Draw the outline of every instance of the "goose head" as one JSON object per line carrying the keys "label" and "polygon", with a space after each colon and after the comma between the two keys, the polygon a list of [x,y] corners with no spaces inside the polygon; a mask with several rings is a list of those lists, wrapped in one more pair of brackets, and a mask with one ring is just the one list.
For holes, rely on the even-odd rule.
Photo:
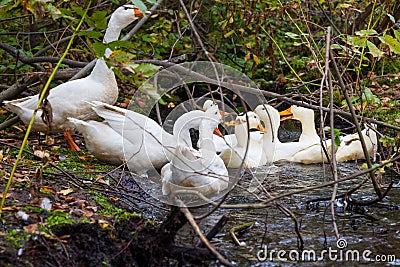
{"label": "goose head", "polygon": [[296,105],[292,105],[291,107],[283,111],[279,112],[279,113],[281,117],[281,121],[292,119],[298,120],[304,122],[302,121],[310,120],[308,119],[313,120],[314,118],[314,112],[312,109],[301,107]]}
{"label": "goose head", "polygon": [[250,111],[244,114],[238,115],[234,123],[238,125],[236,126],[243,125],[244,125],[247,130],[247,120],[249,129],[256,129],[260,131],[265,132],[265,130],[261,123],[260,117],[254,112]]}
{"label": "goose head", "polygon": [[259,117],[266,125],[271,124],[274,126],[278,125],[279,128],[280,116],[279,112],[276,109],[271,106],[266,104],[262,104],[262,105],[257,106],[255,110],[254,111]]}
{"label": "goose head", "polygon": [[[144,15],[137,7],[133,5],[128,4],[120,7],[115,10],[112,14],[109,21],[104,37],[103,42],[108,43],[118,40],[120,35],[121,30],[129,25],[136,20]],[[111,54],[111,51],[106,51],[106,58]],[[145,14],[150,14],[146,10]]]}
{"label": "goose head", "polygon": [[143,12],[139,10],[136,6],[128,4],[126,4],[116,9],[112,14],[109,23],[109,25],[122,29],[126,27],[134,21],[138,19],[139,18],[143,17]]}
{"label": "goose head", "polygon": [[218,125],[222,120],[222,116],[221,112],[218,107],[218,104],[210,100],[208,100],[203,104],[204,115],[202,123],[208,126],[209,127],[213,127],[211,131],[212,132]]}
{"label": "goose head", "polygon": [[280,124],[280,116],[279,112],[275,108],[271,106],[266,104],[262,104],[262,105],[257,106],[254,112],[259,116],[260,120],[264,122],[266,128],[267,136],[274,141],[278,141],[278,131]]}
{"label": "goose head", "polygon": [[205,101],[203,105],[203,110],[205,111],[217,105],[215,102],[209,99]]}
{"label": "goose head", "polygon": [[215,147],[213,141],[212,134],[216,131],[218,126],[222,120],[222,116],[219,109],[217,104],[213,102],[214,103],[209,103],[209,106],[202,117],[201,122],[199,126],[199,146],[200,150],[204,149],[211,152],[215,155]]}

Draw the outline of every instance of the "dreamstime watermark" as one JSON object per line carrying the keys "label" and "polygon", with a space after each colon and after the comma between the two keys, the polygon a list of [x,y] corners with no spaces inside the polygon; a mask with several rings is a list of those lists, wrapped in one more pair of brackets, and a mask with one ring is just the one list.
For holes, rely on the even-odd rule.
{"label": "dreamstime watermark", "polygon": [[[240,95],[240,99],[250,111],[266,101],[262,93],[251,79],[236,69],[219,63],[199,61],[195,62],[187,62],[171,66],[158,72],[150,78],[136,91],[127,108],[135,113],[132,120],[128,112],[122,129],[124,156],[131,171],[137,174],[134,178],[138,185],[152,197],[170,205],[177,205],[175,201],[176,196],[188,207],[200,206],[209,203],[210,199],[215,201],[222,197],[232,189],[241,176],[241,170],[233,171],[225,174],[223,168],[217,168],[220,159],[217,153],[206,153],[210,151],[216,151],[215,147],[211,149],[211,145],[204,142],[196,144],[205,146],[200,156],[191,149],[185,149],[191,146],[190,129],[194,129],[201,133],[200,126],[206,127],[208,123],[195,123],[198,117],[188,118],[175,125],[179,118],[192,111],[201,110],[206,111],[205,103],[207,99],[217,104],[222,113],[227,114],[226,121],[234,120],[236,113],[228,98],[218,99],[223,95],[222,88],[235,94]],[[159,105],[164,95],[171,97],[180,89],[186,88],[185,92],[192,90],[193,95],[197,94],[196,90],[200,90],[201,84],[209,86],[213,85],[214,93],[208,93],[199,98],[192,96],[178,105],[170,103],[168,115],[165,119],[161,130],[158,124],[149,118],[152,111],[160,115]],[[232,132],[233,127],[221,123],[219,128],[225,128],[225,134]],[[263,177],[257,182],[249,185],[249,191],[255,191],[255,187],[262,182]],[[159,170],[165,161],[171,162],[164,168]],[[151,179],[141,173],[152,173]],[[174,134],[175,127],[178,131]],[[175,138],[170,138],[172,133]]]}
{"label": "dreamstime watermark", "polygon": [[367,249],[362,251],[355,249],[346,249],[348,245],[346,239],[339,239],[336,244],[336,248],[329,247],[325,249],[318,252],[312,249],[300,251],[296,250],[268,250],[268,248],[265,244],[262,249],[257,252],[257,259],[260,261],[272,261],[285,262],[292,261],[296,262],[303,261],[341,261],[345,262],[349,261],[360,262],[392,262],[396,261],[396,255],[392,254],[387,254],[373,255],[372,251]]}

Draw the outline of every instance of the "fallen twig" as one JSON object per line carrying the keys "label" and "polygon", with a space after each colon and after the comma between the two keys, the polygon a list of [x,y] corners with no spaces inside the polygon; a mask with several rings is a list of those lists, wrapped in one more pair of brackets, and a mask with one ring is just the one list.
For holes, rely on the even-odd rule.
{"label": "fallen twig", "polygon": [[194,230],[204,244],[216,257],[221,263],[227,266],[235,266],[232,264],[226,259],[212,246],[204,235],[195,221],[190,211],[189,210],[182,201],[178,200],[175,201],[177,201],[181,211],[183,212],[186,217],[186,218],[191,225]]}

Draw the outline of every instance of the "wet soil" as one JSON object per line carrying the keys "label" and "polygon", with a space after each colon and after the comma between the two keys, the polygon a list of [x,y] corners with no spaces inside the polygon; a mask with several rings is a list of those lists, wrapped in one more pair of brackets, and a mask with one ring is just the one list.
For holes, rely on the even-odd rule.
{"label": "wet soil", "polygon": [[[53,168],[29,151],[24,154],[23,159],[16,171],[15,177],[8,192],[0,223],[0,266],[157,266],[182,265],[204,265],[207,259],[215,259],[207,249],[188,246],[179,246],[174,243],[175,234],[187,221],[179,211],[170,212],[168,207],[150,208],[146,204],[146,195],[138,189],[132,178],[120,171],[113,171],[109,181],[105,181],[107,177],[105,173],[115,168],[98,162],[85,152],[65,154],[62,148],[64,144],[62,138],[55,137],[54,143],[49,146],[43,145],[30,146],[35,152],[42,151],[50,153],[50,157],[56,165],[62,166],[66,157],[71,163],[76,158],[85,163],[82,165],[64,168],[64,172]],[[0,161],[0,193],[4,191],[15,157],[16,151],[11,145],[20,146],[20,133],[8,133],[7,145],[2,139],[0,147],[2,157]],[[152,213],[146,213],[147,208],[160,219],[156,221],[152,220]],[[114,213],[107,210],[108,205],[119,211]],[[31,136],[31,143],[35,144],[38,136]],[[101,194],[106,203],[95,200]],[[97,171],[98,164],[102,166],[102,171]],[[78,143],[84,141],[77,136]],[[50,149],[57,146],[56,150]]]}

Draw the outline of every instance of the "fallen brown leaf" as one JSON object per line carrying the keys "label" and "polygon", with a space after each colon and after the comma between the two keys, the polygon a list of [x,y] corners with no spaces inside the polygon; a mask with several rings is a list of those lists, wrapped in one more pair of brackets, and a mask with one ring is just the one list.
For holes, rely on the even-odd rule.
{"label": "fallen brown leaf", "polygon": [[34,151],[34,155],[42,159],[45,158],[51,157],[50,156],[50,154],[45,150],[46,151],[36,150]]}
{"label": "fallen brown leaf", "polygon": [[6,211],[15,211],[20,209],[20,207],[12,206],[8,206],[10,207],[3,207],[3,209],[1,210]]}
{"label": "fallen brown leaf", "polygon": [[38,232],[38,223],[34,223],[24,227],[24,230],[29,233],[32,234],[34,234],[37,230]]}
{"label": "fallen brown leaf", "polygon": [[87,169],[94,169],[95,167],[96,166],[89,165],[85,165],[84,168]]}
{"label": "fallen brown leaf", "polygon": [[80,156],[78,157],[82,160],[86,160],[91,159],[95,156],[91,155],[82,155],[84,156]]}
{"label": "fallen brown leaf", "polygon": [[57,193],[62,195],[65,196],[73,192],[75,192],[70,188],[62,190],[61,190]]}
{"label": "fallen brown leaf", "polygon": [[53,195],[56,195],[56,191],[52,189],[47,186],[43,186],[41,189],[44,191],[49,193]]}
{"label": "fallen brown leaf", "polygon": [[92,217],[94,213],[91,211],[86,211],[85,213],[84,211],[84,216],[87,217]]}
{"label": "fallen brown leaf", "polygon": [[64,200],[68,203],[76,201],[76,198],[74,197],[65,197]]}
{"label": "fallen brown leaf", "polygon": [[[6,196],[7,199],[9,197],[13,194],[11,193],[7,193]],[[0,193],[0,198],[3,198],[3,193]]]}

